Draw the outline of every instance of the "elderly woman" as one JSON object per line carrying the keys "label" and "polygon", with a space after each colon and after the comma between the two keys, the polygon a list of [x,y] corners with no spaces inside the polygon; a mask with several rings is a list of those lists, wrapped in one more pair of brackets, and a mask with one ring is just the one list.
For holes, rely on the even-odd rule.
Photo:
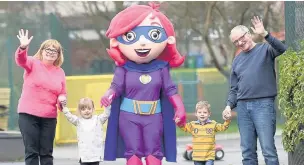
{"label": "elderly woman", "polygon": [[41,165],[53,165],[53,143],[55,134],[57,119],[57,114],[58,96],[66,94],[66,85],[65,74],[61,66],[63,62],[63,52],[61,44],[57,41],[52,39],[44,41],[41,45],[37,53],[33,56],[28,56],[28,46],[33,38],[33,36],[29,38],[28,35],[28,30],[24,31],[22,28],[17,36],[20,42],[20,45],[17,49],[15,55],[16,64],[24,69],[24,80],[21,97],[20,97],[18,105],[19,121],[19,127],[22,135],[25,148],[25,161],[26,165],[39,165],[39,159]]}

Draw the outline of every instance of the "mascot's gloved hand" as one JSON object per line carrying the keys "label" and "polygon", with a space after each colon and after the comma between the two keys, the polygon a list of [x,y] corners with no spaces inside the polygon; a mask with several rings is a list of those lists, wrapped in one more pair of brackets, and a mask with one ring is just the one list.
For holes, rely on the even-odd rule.
{"label": "mascot's gloved hand", "polygon": [[104,97],[103,95],[100,101],[100,106],[103,107],[103,106],[107,107],[111,105],[113,98],[114,100],[115,95],[115,91],[112,89],[110,89],[105,93]]}
{"label": "mascot's gloved hand", "polygon": [[185,125],[186,121],[186,113],[184,105],[181,98],[178,94],[176,94],[174,95],[169,97],[169,100],[173,106],[175,111],[175,115],[173,120],[176,120],[174,119],[178,118],[180,119],[178,123],[177,124],[178,126],[182,126]]}

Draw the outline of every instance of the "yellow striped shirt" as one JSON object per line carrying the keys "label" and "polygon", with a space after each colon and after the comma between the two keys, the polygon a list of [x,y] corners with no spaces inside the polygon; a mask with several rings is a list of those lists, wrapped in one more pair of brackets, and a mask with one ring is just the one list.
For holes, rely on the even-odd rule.
{"label": "yellow striped shirt", "polygon": [[225,121],[224,124],[218,123],[216,121],[212,120],[208,120],[203,126],[199,121],[195,121],[189,122],[185,125],[181,127],[180,127],[183,131],[191,133],[193,137],[192,141],[193,145],[193,154],[192,156],[194,161],[201,161],[214,160],[215,158],[215,133],[219,131],[223,131],[227,130],[231,121],[229,120]]}

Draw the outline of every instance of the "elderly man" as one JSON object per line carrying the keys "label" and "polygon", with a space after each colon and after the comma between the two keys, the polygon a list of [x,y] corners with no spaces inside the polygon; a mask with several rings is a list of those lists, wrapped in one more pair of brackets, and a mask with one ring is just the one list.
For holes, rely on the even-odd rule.
{"label": "elderly man", "polygon": [[264,29],[263,22],[258,17],[254,17],[251,21],[254,27],[250,27],[254,33],[263,36],[268,43],[255,43],[248,28],[242,25],[238,25],[231,30],[230,38],[234,45],[242,50],[235,58],[232,64],[232,68],[230,80],[230,90],[227,102],[227,106],[223,112],[223,118],[226,119],[231,117],[231,109],[236,107],[238,124],[241,140],[241,147],[243,159],[243,165],[258,165],[257,152],[257,137],[259,140],[266,165],[279,165],[277,151],[275,146],[274,137],[276,129],[276,113],[274,101],[277,94],[275,67],[275,58],[284,53],[287,48],[283,43],[272,36]]}

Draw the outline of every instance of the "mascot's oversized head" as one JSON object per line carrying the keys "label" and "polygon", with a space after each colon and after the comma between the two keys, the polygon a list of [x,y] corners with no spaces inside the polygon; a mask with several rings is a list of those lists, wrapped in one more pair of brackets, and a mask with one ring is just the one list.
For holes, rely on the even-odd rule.
{"label": "mascot's oversized head", "polygon": [[175,32],[172,24],[168,18],[162,13],[158,9],[160,4],[149,3],[150,6],[142,5],[133,5],[125,9],[117,14],[112,20],[106,34],[107,37],[110,38],[110,49],[107,49],[109,56],[115,61],[116,65],[120,66],[125,64],[127,60],[129,60],[139,64],[148,63],[153,60],[156,59],[167,61],[171,67],[177,67],[181,65],[184,61],[184,57],[180,55],[180,54],[176,48]]}

